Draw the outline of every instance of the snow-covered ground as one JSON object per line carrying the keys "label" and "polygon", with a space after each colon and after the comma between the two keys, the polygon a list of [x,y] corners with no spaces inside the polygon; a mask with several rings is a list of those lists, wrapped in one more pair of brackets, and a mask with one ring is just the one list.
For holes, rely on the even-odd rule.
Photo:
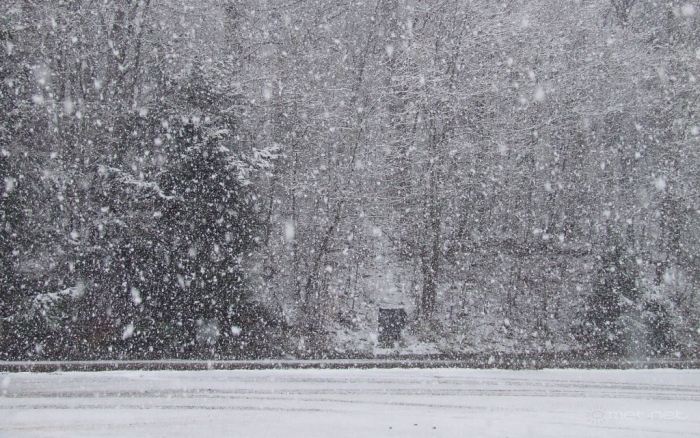
{"label": "snow-covered ground", "polygon": [[1,375],[0,437],[220,437],[444,437],[448,436],[541,437],[607,436],[622,437],[700,436],[700,371],[672,370],[556,370],[520,371],[452,369],[389,369],[385,370],[294,370],[61,372],[48,374],[22,373]]}

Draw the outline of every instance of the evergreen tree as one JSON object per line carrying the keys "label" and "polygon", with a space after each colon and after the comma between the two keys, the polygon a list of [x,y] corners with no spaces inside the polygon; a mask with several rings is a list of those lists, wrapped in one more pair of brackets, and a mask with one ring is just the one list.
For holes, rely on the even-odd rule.
{"label": "evergreen tree", "polygon": [[629,253],[619,244],[614,244],[599,258],[597,273],[593,286],[592,293],[588,296],[583,311],[583,321],[579,329],[579,340],[592,354],[618,356],[624,354],[627,348],[625,344],[630,326],[628,321],[624,320],[629,308],[634,306],[640,296],[640,291],[637,284],[637,273]]}
{"label": "evergreen tree", "polygon": [[175,138],[174,154],[176,158],[161,175],[159,182],[164,194],[156,239],[164,244],[170,259],[163,267],[170,284],[159,289],[152,315],[153,319],[167,319],[178,327],[172,332],[179,344],[196,341],[202,344],[221,345],[238,333],[236,327],[240,325],[240,314],[246,300],[241,261],[253,248],[258,225],[251,193],[238,179],[240,162],[226,141],[226,131],[207,132],[207,128],[190,123],[183,126]]}

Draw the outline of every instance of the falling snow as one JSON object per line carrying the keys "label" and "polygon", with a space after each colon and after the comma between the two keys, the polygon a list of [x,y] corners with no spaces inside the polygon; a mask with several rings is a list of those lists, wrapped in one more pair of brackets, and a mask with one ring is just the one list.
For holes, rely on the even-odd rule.
{"label": "falling snow", "polygon": [[411,356],[566,359],[616,366],[627,361],[667,361],[694,365],[700,350],[700,237],[698,36],[698,2],[640,2],[625,0],[490,2],[448,0],[429,5],[416,0],[348,3],[269,0],[173,2],[8,1],[0,5],[0,257],[0,361],[363,359]]}

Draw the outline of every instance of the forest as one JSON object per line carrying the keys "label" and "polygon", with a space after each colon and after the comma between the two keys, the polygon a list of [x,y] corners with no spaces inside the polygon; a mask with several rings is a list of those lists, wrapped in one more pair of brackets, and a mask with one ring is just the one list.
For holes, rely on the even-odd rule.
{"label": "forest", "polygon": [[[494,352],[518,354],[572,354],[600,358],[697,358],[700,346],[700,115],[700,5],[697,1],[607,0],[195,0],[2,0],[0,14],[0,360],[158,358],[294,358],[365,355],[381,351],[459,354]],[[403,308],[409,317],[399,343],[385,348],[377,342],[379,308]]]}

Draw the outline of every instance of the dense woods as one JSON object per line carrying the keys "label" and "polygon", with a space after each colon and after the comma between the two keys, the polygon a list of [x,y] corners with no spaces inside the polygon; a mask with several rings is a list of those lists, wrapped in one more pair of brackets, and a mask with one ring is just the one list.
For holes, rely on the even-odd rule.
{"label": "dense woods", "polygon": [[405,307],[409,318],[399,349],[417,352],[568,352],[595,357],[696,357],[700,341],[700,180],[700,3],[639,0],[520,1],[454,0],[297,1],[281,0],[64,0],[4,0],[0,6],[0,342],[0,360],[27,358],[297,357],[370,353],[377,347],[378,308]]}

